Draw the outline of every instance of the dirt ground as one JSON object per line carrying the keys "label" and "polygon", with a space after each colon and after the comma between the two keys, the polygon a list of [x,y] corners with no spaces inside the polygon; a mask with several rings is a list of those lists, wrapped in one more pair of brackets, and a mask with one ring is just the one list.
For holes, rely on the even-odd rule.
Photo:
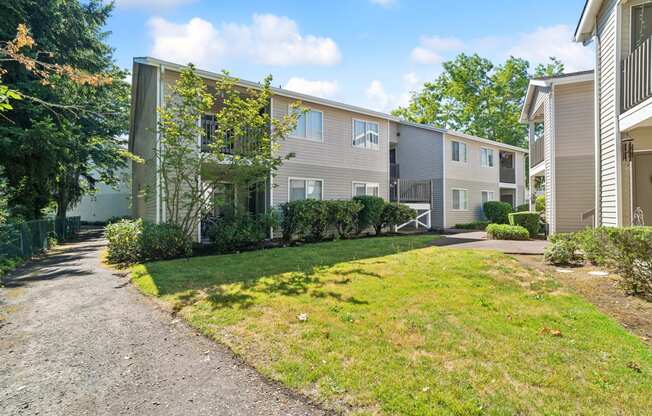
{"label": "dirt ground", "polygon": [[[636,297],[627,295],[619,286],[619,277],[611,273],[607,276],[593,276],[588,273],[595,271],[607,272],[609,270],[588,265],[583,267],[563,268],[547,265],[543,262],[543,256],[515,255],[514,257],[527,267],[552,275],[563,285],[572,289],[586,298],[603,312],[618,321],[626,328],[652,347],[652,302]],[[559,273],[558,269],[570,270],[570,273]]]}

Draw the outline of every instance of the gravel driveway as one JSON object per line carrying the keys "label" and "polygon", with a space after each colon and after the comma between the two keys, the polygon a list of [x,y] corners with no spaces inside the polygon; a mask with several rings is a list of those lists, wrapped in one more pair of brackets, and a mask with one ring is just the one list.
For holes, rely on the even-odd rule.
{"label": "gravel driveway", "polygon": [[84,239],[31,264],[13,275],[9,286],[0,290],[0,414],[5,415],[51,415],[124,414],[135,415],[313,415],[324,413],[280,387],[263,379],[254,371],[233,357],[229,351],[201,336],[141,295],[122,277],[100,266],[98,254],[105,244],[98,234],[91,233]]}

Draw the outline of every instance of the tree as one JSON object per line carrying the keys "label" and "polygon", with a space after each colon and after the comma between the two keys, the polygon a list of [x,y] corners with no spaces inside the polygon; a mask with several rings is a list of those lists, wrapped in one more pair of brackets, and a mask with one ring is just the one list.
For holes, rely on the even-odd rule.
{"label": "tree", "polygon": [[[29,0],[10,0],[0,3],[0,61],[2,72],[2,84],[0,90],[0,102],[5,104],[0,123],[0,151],[3,155],[0,164],[4,169],[8,187],[8,204],[11,213],[30,219],[42,217],[44,208],[56,203],[59,217],[86,192],[90,192],[97,181],[114,182],[119,168],[126,166],[128,153],[123,150],[123,141],[119,136],[126,132],[128,124],[129,86],[124,80],[126,73],[115,66],[112,56],[113,51],[105,42],[106,34],[102,29],[113,7],[96,0],[87,2],[48,0],[36,2]],[[3,99],[2,91],[8,91],[15,95]]]}
{"label": "tree", "polygon": [[545,77],[552,77],[557,76],[563,74],[565,70],[565,66],[558,58],[554,57],[549,57],[550,62],[546,65],[542,64],[538,64],[535,69],[534,77],[538,78]]}
{"label": "tree", "polygon": [[[225,72],[216,82],[214,97],[209,93],[205,83],[196,73],[193,65],[189,65],[181,74],[166,101],[166,105],[159,109],[159,131],[162,143],[156,153],[162,184],[161,196],[166,209],[166,221],[181,227],[188,235],[192,235],[202,218],[216,203],[215,191],[219,183],[248,184],[256,180],[267,179],[284,161],[294,155],[279,155],[279,142],[295,128],[299,112],[293,111],[282,119],[273,118],[268,111],[271,94],[271,77],[267,77],[260,85],[260,89],[242,91],[237,88],[237,81]],[[197,121],[205,114],[214,114],[216,127],[210,138]],[[198,138],[207,143],[206,148],[200,149]],[[212,111],[217,100],[219,109]],[[299,109],[296,103],[292,108]]]}
{"label": "tree", "polygon": [[[429,124],[470,134],[517,146],[527,147],[527,128],[518,121],[530,78],[528,73],[529,63],[522,59],[511,57],[502,65],[496,66],[490,61],[477,55],[460,54],[452,61],[443,63],[444,72],[432,82],[426,83],[421,91],[414,93],[408,106],[395,110],[393,114],[410,121]],[[556,59],[557,65],[552,68],[556,70],[561,63]]]}

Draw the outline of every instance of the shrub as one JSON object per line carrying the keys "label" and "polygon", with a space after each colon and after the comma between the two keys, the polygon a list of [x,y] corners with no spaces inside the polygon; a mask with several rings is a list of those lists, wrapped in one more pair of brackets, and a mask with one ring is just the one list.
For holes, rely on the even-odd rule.
{"label": "shrub", "polygon": [[610,244],[609,261],[615,268],[622,279],[622,284],[627,293],[644,297],[648,299],[652,299],[652,228],[648,227],[631,227],[611,230],[609,233]]}
{"label": "shrub", "polygon": [[508,224],[508,216],[512,211],[512,206],[508,203],[497,201],[490,201],[483,204],[483,209],[485,216],[491,223],[498,224]]}
{"label": "shrub", "polygon": [[529,235],[527,229],[517,225],[516,226],[503,224],[491,224],[487,226],[486,230],[488,238],[498,240],[529,240]]}
{"label": "shrub", "polygon": [[484,231],[486,228],[490,223],[489,221],[474,221],[474,222],[463,224],[456,224],[454,228],[458,229],[469,230],[479,230]]}
{"label": "shrub", "polygon": [[334,225],[340,238],[347,238],[354,230],[358,222],[358,216],[363,207],[361,203],[355,200],[335,200],[327,202],[329,222]]}
{"label": "shrub", "polygon": [[180,226],[168,223],[156,224],[144,222],[140,240],[140,249],[142,260],[157,260],[170,259],[182,257],[187,257],[192,255],[192,240],[183,230]]}
{"label": "shrub", "polygon": [[329,225],[329,217],[328,202],[319,200],[309,199],[304,201],[300,201],[303,208],[303,215],[301,216],[302,226],[310,241],[315,241],[315,242],[323,240]]}
{"label": "shrub", "polygon": [[546,204],[546,202],[545,195],[540,195],[536,197],[535,202],[535,211],[541,213],[545,212]]}
{"label": "shrub", "polygon": [[301,228],[304,221],[305,214],[303,201],[292,201],[294,202],[285,203],[280,205],[280,225],[282,232],[283,241],[290,242],[295,235],[304,232]]}
{"label": "shrub", "polygon": [[220,252],[228,252],[240,249],[259,246],[268,237],[270,229],[277,227],[279,223],[277,211],[273,211],[269,213],[256,215],[246,214],[236,215],[236,214],[217,219],[213,225],[207,231],[208,237],[215,247]]}
{"label": "shrub", "polygon": [[538,213],[534,212],[518,212],[514,213],[510,213],[508,216],[510,226],[511,225],[517,225],[521,226],[526,229],[529,233],[530,237],[535,237],[539,233],[540,227],[540,217]]}
{"label": "shrub", "polygon": [[108,225],[105,229],[105,234],[108,241],[107,252],[107,257],[110,262],[115,263],[133,263],[137,262],[142,258],[141,247],[141,236],[143,229],[143,221],[139,219],[134,221],[124,220]]}
{"label": "shrub", "polygon": [[611,234],[617,229],[605,227],[600,227],[598,228],[588,228],[582,231],[575,233],[575,239],[578,246],[585,258],[593,264],[599,266],[605,266],[609,257]]}
{"label": "shrub", "polygon": [[523,205],[519,205],[516,209],[515,212],[528,212],[530,211],[529,204],[521,204]]}
{"label": "shrub", "polygon": [[572,265],[581,263],[583,258],[578,252],[578,244],[573,234],[556,234],[551,236],[549,244],[544,251],[544,260],[548,263],[555,265]]}
{"label": "shrub", "polygon": [[416,217],[416,211],[406,205],[397,203],[386,203],[381,218],[381,222],[375,225],[376,234],[379,235],[384,227],[391,227],[405,223]]}
{"label": "shrub", "polygon": [[353,198],[353,200],[361,204],[362,208],[358,215],[356,228],[356,232],[359,234],[371,227],[375,228],[376,224],[382,223],[382,215],[386,203],[381,197],[367,196],[358,196]]}

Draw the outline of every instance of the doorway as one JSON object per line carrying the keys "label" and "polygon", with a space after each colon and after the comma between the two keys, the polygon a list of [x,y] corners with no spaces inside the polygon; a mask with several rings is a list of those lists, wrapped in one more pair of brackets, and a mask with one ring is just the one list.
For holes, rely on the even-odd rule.
{"label": "doorway", "polygon": [[644,153],[636,153],[634,157],[634,185],[633,183],[634,196],[633,200],[635,213],[640,208],[641,217],[638,222],[643,224],[636,225],[652,225],[652,152],[646,152]]}

